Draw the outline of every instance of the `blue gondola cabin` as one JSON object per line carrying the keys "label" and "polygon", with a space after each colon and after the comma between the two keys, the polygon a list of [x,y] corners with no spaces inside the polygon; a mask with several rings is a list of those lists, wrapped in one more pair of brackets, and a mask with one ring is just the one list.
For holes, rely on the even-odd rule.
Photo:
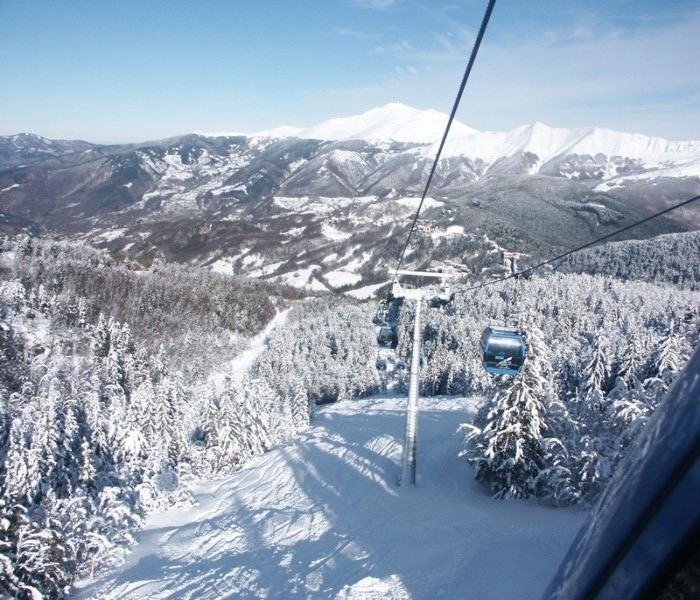
{"label": "blue gondola cabin", "polygon": [[377,342],[379,346],[387,348],[395,349],[398,344],[398,336],[397,332],[394,327],[388,326],[383,326],[378,328],[377,337]]}
{"label": "blue gondola cabin", "polygon": [[482,335],[481,340],[483,355],[483,366],[488,373],[496,375],[516,375],[521,372],[527,355],[527,348],[523,333],[517,329],[501,327],[488,326]]}

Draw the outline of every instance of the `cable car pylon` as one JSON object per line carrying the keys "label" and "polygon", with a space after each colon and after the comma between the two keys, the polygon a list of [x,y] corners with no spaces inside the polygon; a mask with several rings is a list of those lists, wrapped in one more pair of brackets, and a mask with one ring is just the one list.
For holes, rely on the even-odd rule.
{"label": "cable car pylon", "polygon": [[417,423],[419,407],[418,405],[421,345],[421,329],[420,320],[422,300],[422,295],[419,291],[414,298],[416,302],[413,338],[412,343],[412,354],[404,442],[402,460],[402,470],[400,480],[400,485],[405,486],[410,484],[415,486],[416,480]]}
{"label": "cable car pylon", "polygon": [[[399,482],[400,486],[416,485],[417,423],[418,425],[419,403],[420,366],[422,338],[421,311],[424,291],[419,288],[402,288],[396,278],[394,284],[394,289],[400,290],[405,300],[415,300],[415,314],[412,344],[412,350],[405,432],[402,459],[402,468]],[[400,275],[418,277],[432,277],[444,280],[456,277],[457,273],[444,273],[428,271],[419,271],[397,270],[396,276]]]}

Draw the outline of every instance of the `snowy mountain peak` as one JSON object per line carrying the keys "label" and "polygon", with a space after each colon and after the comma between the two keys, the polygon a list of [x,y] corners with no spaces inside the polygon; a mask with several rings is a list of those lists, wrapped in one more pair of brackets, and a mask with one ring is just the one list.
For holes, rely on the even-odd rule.
{"label": "snowy mountain peak", "polygon": [[21,132],[10,136],[1,136],[1,139],[12,143],[19,147],[24,147],[34,145],[51,145],[53,141],[37,134]]}
{"label": "snowy mountain peak", "polygon": [[[276,138],[280,134],[309,139],[337,140],[360,139],[370,141],[393,141],[413,143],[430,143],[439,142],[448,120],[448,115],[432,109],[421,110],[399,103],[391,103],[375,108],[354,116],[335,118],[304,129],[281,127],[266,134]],[[456,121],[452,125],[451,134],[461,136],[476,134],[475,130]]]}

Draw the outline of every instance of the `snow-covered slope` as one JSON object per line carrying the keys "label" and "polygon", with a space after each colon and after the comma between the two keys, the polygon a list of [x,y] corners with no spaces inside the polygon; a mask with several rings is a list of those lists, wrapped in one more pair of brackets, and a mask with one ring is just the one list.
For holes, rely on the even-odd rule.
{"label": "snow-covered slope", "polygon": [[622,188],[626,185],[633,182],[650,181],[660,178],[676,178],[680,179],[687,178],[700,177],[700,158],[672,163],[669,167],[652,167],[641,173],[626,174],[608,179],[594,188],[595,191],[602,192],[609,192],[616,188]]}
{"label": "snow-covered slope", "polygon": [[35,134],[25,133],[21,133],[9,136],[0,136],[0,170],[29,164],[67,154],[88,151],[96,146],[92,144],[78,140],[52,140]]}
{"label": "snow-covered slope", "polygon": [[621,157],[639,160],[646,164],[659,164],[665,161],[687,161],[700,157],[700,141],[670,141],[656,137],[650,137],[639,134],[619,132],[595,127],[570,129],[554,128],[538,122],[506,132],[477,132],[464,136],[456,134],[447,140],[446,155],[462,155],[474,158],[481,158],[488,162],[520,153],[529,152],[538,156],[540,165],[560,156],[576,155],[594,157],[599,154],[611,157]]}
{"label": "snow-covered slope", "polygon": [[79,598],[172,598],[437,598],[522,599],[539,598],[587,514],[580,510],[548,508],[529,501],[495,501],[475,482],[465,461],[457,456],[463,439],[456,429],[475,412],[474,400],[422,398],[419,422],[418,488],[397,487],[404,422],[405,399],[368,399],[334,404],[320,411],[313,426],[293,442],[256,459],[246,469],[223,481],[205,483],[196,490],[197,505],[151,516],[125,566],[82,588]]}

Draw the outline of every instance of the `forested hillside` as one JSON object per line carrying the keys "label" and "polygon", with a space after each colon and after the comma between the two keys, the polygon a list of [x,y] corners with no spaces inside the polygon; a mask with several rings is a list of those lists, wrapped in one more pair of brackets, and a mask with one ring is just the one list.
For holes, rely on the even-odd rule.
{"label": "forested hillside", "polygon": [[[596,500],[630,443],[660,401],[696,346],[700,335],[700,294],[671,286],[619,280],[600,276],[549,274],[516,284],[508,282],[456,295],[453,306],[426,312],[424,350],[426,361],[421,383],[425,393],[471,394],[483,393],[488,397],[473,425],[467,427],[466,458],[474,465],[476,478],[489,485],[496,497],[525,497],[534,495],[554,504],[587,503]],[[517,377],[494,378],[485,374],[479,362],[479,337],[486,324],[517,325],[525,332],[529,352],[523,373]],[[408,351],[410,318],[403,321],[400,350]]]}
{"label": "forested hillside", "polygon": [[242,277],[224,277],[206,270],[170,264],[155,263],[147,270],[137,263],[130,261],[119,263],[107,253],[84,245],[52,242],[23,236],[6,248],[3,270],[4,278],[18,281],[36,296],[37,303],[51,307],[54,315],[67,322],[96,323],[100,313],[129,325],[138,344],[151,352],[158,352],[162,345],[169,362],[187,371],[194,369],[205,371],[236,351],[247,338],[260,331],[276,312],[275,302],[280,309],[290,300],[300,297],[298,290]]}
{"label": "forested hillside", "polygon": [[568,272],[581,272],[607,275],[624,280],[638,280],[656,283],[668,283],[683,289],[700,290],[700,231],[657,236],[648,240],[631,240],[610,243],[585,250],[568,256],[559,269]]}
{"label": "forested hillside", "polygon": [[[349,118],[339,130],[337,121],[308,130],[305,137],[187,135],[139,144],[106,146],[46,139],[30,135],[0,136],[0,232],[35,232],[89,244],[148,263],[158,260],[201,266],[314,290],[348,291],[387,282],[430,170],[447,116],[395,104]],[[494,244],[525,254],[533,263],[617,230],[700,192],[700,146],[695,142],[672,142],[595,129],[561,130],[538,123],[508,132],[481,134],[453,123],[466,136],[447,143],[431,180],[431,189],[405,266],[420,270],[441,259],[469,264],[476,274],[492,266],[489,253]],[[642,237],[700,228],[694,205],[662,215],[620,235]]]}
{"label": "forested hillside", "polygon": [[194,475],[214,477],[235,470],[249,458],[288,438],[308,421],[308,403],[294,409],[290,398],[280,396],[264,380],[244,378],[240,383],[218,376],[251,335],[258,332],[280,306],[288,302],[294,291],[172,266],[161,266],[137,273],[88,248],[22,238],[3,244],[0,301],[0,590],[14,597],[60,597],[69,590],[74,579],[117,563],[148,510],[180,500],[185,493],[182,483]]}
{"label": "forested hillside", "polygon": [[286,327],[273,332],[267,348],[256,364],[256,373],[271,384],[282,395],[304,394],[313,403],[330,402],[347,399],[381,390],[381,381],[375,366],[375,335],[367,305],[361,306],[357,303],[337,297],[320,299],[297,306],[288,320]]}

